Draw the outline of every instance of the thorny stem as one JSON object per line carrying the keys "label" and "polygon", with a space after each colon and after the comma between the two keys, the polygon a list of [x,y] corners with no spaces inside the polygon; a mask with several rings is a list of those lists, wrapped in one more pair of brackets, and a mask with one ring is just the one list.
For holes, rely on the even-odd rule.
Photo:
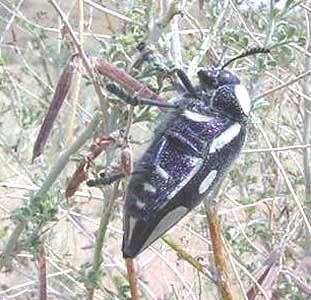
{"label": "thorny stem", "polygon": [[[60,155],[56,162],[52,167],[48,175],[41,186],[37,192],[32,195],[30,201],[33,202],[39,201],[42,196],[47,193],[65,167],[71,156],[77,152],[85,143],[92,135],[100,120],[101,114],[97,113],[88,125],[80,135],[71,146]],[[13,232],[0,257],[0,271],[4,266],[8,266],[9,258],[14,252],[18,252],[17,246],[19,238],[23,232],[26,227],[27,222],[18,222]]]}
{"label": "thorny stem", "polygon": [[229,279],[228,269],[225,252],[221,236],[221,230],[216,204],[210,204],[206,206],[205,204],[208,223],[212,245],[214,259],[217,275],[217,284],[219,291],[222,296],[222,300],[234,300],[232,288]]}
{"label": "thorny stem", "polygon": [[[110,196],[107,202],[103,204],[103,209],[101,214],[100,223],[97,233],[96,245],[93,260],[92,269],[88,275],[95,275],[96,279],[98,275],[102,261],[102,251],[107,229],[113,205],[116,199],[120,181],[117,181],[114,185]],[[92,286],[88,288],[88,294],[87,299],[92,300],[94,296],[95,286],[96,285],[92,285]]]}

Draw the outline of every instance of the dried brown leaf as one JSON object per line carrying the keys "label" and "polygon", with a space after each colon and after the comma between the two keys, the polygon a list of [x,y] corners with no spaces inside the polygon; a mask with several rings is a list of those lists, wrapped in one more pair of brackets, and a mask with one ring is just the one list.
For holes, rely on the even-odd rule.
{"label": "dried brown leaf", "polygon": [[127,145],[122,149],[121,154],[121,164],[122,172],[128,176],[132,174],[133,170],[133,166],[132,151],[131,147],[128,145]]}
{"label": "dried brown leaf", "polygon": [[53,127],[54,122],[63,103],[68,94],[71,87],[73,76],[77,69],[77,65],[75,63],[75,59],[76,55],[72,55],[68,61],[58,81],[56,89],[49,107],[48,111],[42,124],[34,146],[32,160],[32,162],[39,156],[41,155],[48,139],[48,137]]}
{"label": "dried brown leaf", "polygon": [[91,164],[94,159],[104,150],[106,146],[115,142],[114,138],[110,136],[106,137],[100,137],[96,138],[90,147],[88,152],[87,153],[83,158],[78,167],[74,173],[68,185],[67,186],[65,193],[65,197],[68,198],[72,197],[75,193],[79,187],[81,183],[88,179],[88,171]]}
{"label": "dried brown leaf", "polygon": [[118,83],[124,87],[138,93],[140,97],[148,99],[152,99],[156,100],[163,101],[163,99],[155,93],[141,83],[135,79],[125,71],[119,68],[108,62],[102,58],[93,58],[93,63],[95,68],[98,73]]}

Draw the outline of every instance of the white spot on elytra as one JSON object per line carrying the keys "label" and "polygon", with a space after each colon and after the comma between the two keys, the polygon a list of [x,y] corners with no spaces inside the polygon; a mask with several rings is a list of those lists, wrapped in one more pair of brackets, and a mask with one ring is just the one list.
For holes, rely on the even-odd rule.
{"label": "white spot on elytra", "polygon": [[156,192],[156,188],[152,185],[148,183],[144,183],[144,190],[151,193],[155,193]]}
{"label": "white spot on elytra", "polygon": [[131,240],[133,235],[134,228],[137,222],[137,221],[134,217],[130,216],[129,218],[128,229],[128,240]]}
{"label": "white spot on elytra", "polygon": [[184,206],[179,206],[168,213],[164,216],[154,229],[151,234],[143,245],[142,250],[149,246],[151,244],[158,238],[162,235],[174,225],[188,212],[187,208],[183,207]]}
{"label": "white spot on elytra", "polygon": [[135,206],[139,209],[142,209],[145,205],[145,203],[139,200],[137,200],[135,204],[137,205]]}
{"label": "white spot on elytra", "polygon": [[161,177],[166,180],[170,179],[169,178],[169,174],[162,168],[158,165],[157,167],[156,165],[156,173]]}
{"label": "white spot on elytra", "polygon": [[212,170],[202,182],[199,187],[199,193],[202,194],[206,192],[207,190],[212,184],[217,175],[217,171],[216,170]]}
{"label": "white spot on elytra", "polygon": [[185,110],[183,114],[186,118],[196,122],[210,122],[213,118],[209,116],[205,115],[195,112],[189,110]]}
{"label": "white spot on elytra", "polygon": [[241,125],[239,123],[235,123],[231,126],[216,138],[213,141],[211,145],[209,153],[213,153],[222,148],[227,144],[231,142],[239,133],[241,129]]}
{"label": "white spot on elytra", "polygon": [[239,84],[235,86],[235,94],[243,111],[245,115],[248,115],[250,111],[251,107],[251,100],[250,98],[247,90],[243,85]]}
{"label": "white spot on elytra", "polygon": [[172,199],[185,185],[189,182],[198,171],[201,167],[203,163],[203,160],[200,158],[193,157],[192,160],[191,164],[193,165],[193,169],[190,172],[175,188],[168,196],[168,200]]}

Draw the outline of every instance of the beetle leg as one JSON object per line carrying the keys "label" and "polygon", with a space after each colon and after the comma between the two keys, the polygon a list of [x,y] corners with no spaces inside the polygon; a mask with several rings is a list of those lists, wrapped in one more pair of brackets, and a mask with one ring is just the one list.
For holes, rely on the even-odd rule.
{"label": "beetle leg", "polygon": [[127,174],[123,172],[119,172],[107,175],[105,175],[102,177],[95,179],[91,179],[87,181],[87,185],[90,187],[94,187],[104,185],[109,185],[116,181],[131,175],[143,174],[150,171],[156,167],[153,165],[148,167],[147,166],[139,168],[140,169],[136,168],[135,169],[131,174]]}
{"label": "beetle leg", "polygon": [[177,104],[173,104],[157,101],[159,100],[147,99],[141,99],[135,96],[132,96],[128,94],[122,89],[115,84],[108,84],[106,87],[108,91],[122,99],[125,102],[130,105],[136,106],[139,105],[144,105],[160,107],[178,109],[180,106],[176,103]]}
{"label": "beetle leg", "polygon": [[197,93],[194,87],[191,82],[191,81],[187,75],[182,69],[178,68],[174,68],[172,71],[172,72],[176,72],[177,75],[184,86],[189,93],[197,97]]}
{"label": "beetle leg", "polygon": [[126,174],[122,172],[118,172],[118,173],[111,174],[97,179],[92,179],[87,181],[87,185],[90,187],[92,187],[100,185],[109,185],[116,181],[125,177],[126,175]]}

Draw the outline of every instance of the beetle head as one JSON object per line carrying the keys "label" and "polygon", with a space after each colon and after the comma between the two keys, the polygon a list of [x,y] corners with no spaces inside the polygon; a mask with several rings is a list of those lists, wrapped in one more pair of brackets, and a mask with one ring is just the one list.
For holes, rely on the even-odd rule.
{"label": "beetle head", "polygon": [[212,68],[208,69],[202,69],[198,71],[198,75],[200,82],[201,85],[203,89],[216,89],[224,85],[233,84],[239,84],[240,82],[239,78],[232,72],[228,70],[219,68]]}

